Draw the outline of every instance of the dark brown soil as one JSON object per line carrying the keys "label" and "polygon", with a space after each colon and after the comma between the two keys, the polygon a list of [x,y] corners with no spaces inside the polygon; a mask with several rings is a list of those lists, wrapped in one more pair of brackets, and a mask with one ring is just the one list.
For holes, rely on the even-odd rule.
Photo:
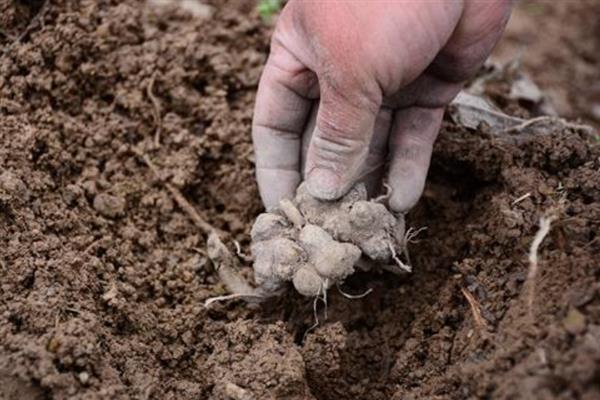
{"label": "dark brown soil", "polygon": [[[304,335],[313,322],[312,303],[292,294],[260,307],[233,301],[204,309],[203,300],[225,292],[204,252],[205,238],[165,189],[165,182],[175,185],[207,220],[247,247],[250,223],[261,209],[253,177],[253,157],[250,141],[253,96],[268,47],[269,30],[248,5],[238,2],[192,14],[162,2],[54,0],[44,8],[42,3],[1,0],[0,65],[0,399],[461,399],[465,398],[524,399],[600,399],[600,149],[593,139],[572,130],[552,129],[517,146],[511,138],[470,132],[446,122],[436,149],[428,186],[421,202],[408,216],[409,226],[428,226],[410,250],[415,271],[411,276],[367,275],[352,278],[343,289],[354,294],[371,287],[374,292],[361,300],[349,300],[332,291],[329,296],[328,319]],[[529,266],[527,255],[541,216],[553,210],[559,216],[541,247],[533,309],[527,308],[525,281]],[[145,153],[163,173],[159,180],[138,156]]]}

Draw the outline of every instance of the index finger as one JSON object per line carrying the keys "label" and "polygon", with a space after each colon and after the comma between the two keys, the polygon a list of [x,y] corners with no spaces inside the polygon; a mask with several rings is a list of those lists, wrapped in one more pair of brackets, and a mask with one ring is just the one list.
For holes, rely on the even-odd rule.
{"label": "index finger", "polygon": [[253,119],[252,134],[256,158],[256,176],[262,201],[267,209],[277,205],[282,198],[293,198],[296,189],[301,180],[301,136],[309,115],[312,103],[309,96],[318,86],[316,75],[307,68],[280,43],[275,39],[272,44],[271,51],[259,83]]}

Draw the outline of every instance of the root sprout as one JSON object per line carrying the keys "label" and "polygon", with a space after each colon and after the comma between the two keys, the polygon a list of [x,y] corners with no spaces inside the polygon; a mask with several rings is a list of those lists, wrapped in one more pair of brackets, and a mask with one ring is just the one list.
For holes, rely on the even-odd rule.
{"label": "root sprout", "polygon": [[538,255],[539,248],[542,242],[549,232],[553,221],[557,219],[556,214],[549,214],[551,215],[541,217],[539,223],[539,228],[532,242],[529,253],[529,268],[526,283],[527,291],[526,295],[528,312],[531,318],[533,319],[533,305],[535,297],[536,287],[536,280],[539,268]]}

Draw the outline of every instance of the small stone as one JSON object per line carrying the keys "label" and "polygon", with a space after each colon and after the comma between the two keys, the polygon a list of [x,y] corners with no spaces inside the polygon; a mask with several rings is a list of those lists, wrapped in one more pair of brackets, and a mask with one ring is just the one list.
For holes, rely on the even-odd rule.
{"label": "small stone", "polygon": [[53,353],[57,352],[61,344],[61,340],[54,336],[48,341],[47,348],[47,350]]}
{"label": "small stone", "polygon": [[82,384],[86,384],[89,380],[90,377],[88,373],[84,371],[84,372],[79,373],[78,378]]}
{"label": "small stone", "polygon": [[107,194],[105,192],[100,194],[96,195],[93,202],[93,206],[95,210],[105,217],[110,218],[115,218],[124,214],[126,203],[124,198]]}
{"label": "small stone", "polygon": [[576,309],[572,308],[564,319],[563,321],[563,325],[568,332],[573,335],[577,335],[583,333],[586,329],[586,319],[584,315]]}

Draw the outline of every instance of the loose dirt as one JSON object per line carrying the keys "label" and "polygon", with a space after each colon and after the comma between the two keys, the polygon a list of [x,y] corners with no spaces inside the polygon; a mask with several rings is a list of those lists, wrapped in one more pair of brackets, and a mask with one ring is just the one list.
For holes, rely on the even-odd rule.
{"label": "loose dirt", "polygon": [[[314,322],[313,303],[290,290],[288,295],[261,306],[235,301],[203,307],[205,299],[226,293],[205,253],[206,238],[172,198],[166,184],[178,188],[203,218],[229,235],[223,238],[233,251],[235,239],[248,251],[251,223],[262,210],[254,181],[250,131],[253,97],[268,47],[269,29],[253,11],[253,5],[234,1],[225,5],[189,10],[160,2],[54,0],[50,3],[1,0],[0,116],[0,397],[12,399],[320,399],[525,398],[600,399],[600,238],[600,149],[593,139],[571,129],[554,129],[516,145],[513,136],[497,137],[483,129],[471,132],[445,121],[423,199],[407,217],[407,226],[427,226],[410,248],[414,273],[400,276],[389,273],[355,274],[342,288],[351,295],[373,290],[363,299],[348,299],[331,290],[326,320],[305,335]],[[527,305],[528,252],[542,216],[551,211],[558,215],[539,250],[539,267],[532,310]],[[140,156],[145,154],[158,169],[159,177]],[[241,272],[250,277],[252,270],[247,262]]]}

